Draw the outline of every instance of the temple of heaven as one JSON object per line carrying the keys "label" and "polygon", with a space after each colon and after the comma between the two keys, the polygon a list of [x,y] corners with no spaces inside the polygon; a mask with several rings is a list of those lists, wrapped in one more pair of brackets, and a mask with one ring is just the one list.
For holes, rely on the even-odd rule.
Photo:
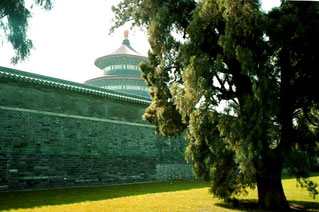
{"label": "temple of heaven", "polygon": [[149,98],[149,88],[146,86],[145,81],[141,76],[141,72],[139,69],[139,63],[147,60],[147,57],[141,55],[132,48],[128,39],[128,32],[129,31],[125,30],[124,35],[124,39],[121,46],[117,50],[111,54],[95,59],[95,65],[102,70],[104,73],[102,77],[94,78],[86,81],[83,83],[112,90],[115,90],[127,93],[141,96]]}

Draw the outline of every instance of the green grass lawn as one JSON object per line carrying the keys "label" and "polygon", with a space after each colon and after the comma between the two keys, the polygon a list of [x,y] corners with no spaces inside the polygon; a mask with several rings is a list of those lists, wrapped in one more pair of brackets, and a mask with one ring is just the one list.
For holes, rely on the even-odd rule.
{"label": "green grass lawn", "polygon": [[[199,181],[186,181],[164,182],[110,186],[91,187],[67,189],[60,189],[36,191],[12,192],[0,192],[0,211],[53,211],[95,211],[190,211],[257,211],[255,203],[257,202],[257,195],[256,191],[250,191],[248,196],[240,197],[242,200],[238,206],[232,207],[213,197],[209,192],[209,183]],[[296,186],[296,180],[287,178],[283,180],[283,182],[286,196],[290,203],[298,207],[306,208],[310,211],[319,211],[319,196],[315,200],[310,196],[306,190]],[[311,178],[319,184],[319,173]]]}

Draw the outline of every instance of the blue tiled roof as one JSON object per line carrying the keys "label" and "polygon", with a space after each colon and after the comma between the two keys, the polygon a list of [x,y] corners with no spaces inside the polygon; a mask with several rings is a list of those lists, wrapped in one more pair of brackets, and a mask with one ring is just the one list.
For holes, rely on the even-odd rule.
{"label": "blue tiled roof", "polygon": [[11,80],[22,81],[32,84],[37,84],[50,87],[54,87],[60,89],[70,90],[71,91],[93,95],[101,96],[112,99],[141,104],[148,105],[152,102],[148,98],[140,96],[121,92],[102,88],[97,87],[85,84],[73,82],[69,81],[41,75],[31,73],[3,67],[0,66],[0,78],[11,79]]}

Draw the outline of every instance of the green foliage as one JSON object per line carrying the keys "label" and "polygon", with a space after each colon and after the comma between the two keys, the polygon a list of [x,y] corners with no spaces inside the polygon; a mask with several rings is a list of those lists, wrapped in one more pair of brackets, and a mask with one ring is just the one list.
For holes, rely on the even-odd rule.
{"label": "green foliage", "polygon": [[239,177],[245,177],[239,173],[240,169],[234,159],[235,155],[227,142],[219,137],[220,133],[217,127],[218,119],[218,114],[203,110],[197,109],[192,114],[189,121],[189,126],[186,138],[189,142],[186,152],[186,158],[194,164],[194,170],[197,175],[198,176],[208,181],[212,182],[211,190],[214,194],[216,196],[223,199],[228,199],[233,195],[240,193],[247,183]]}
{"label": "green foliage", "polygon": [[[0,5],[0,28],[4,33],[4,39],[10,43],[15,51],[15,56],[10,60],[14,65],[20,61],[24,61],[30,54],[30,50],[33,48],[33,44],[31,40],[27,38],[28,21],[31,16],[31,12],[29,8],[26,8],[25,1],[23,0],[1,0]],[[38,5],[47,10],[51,9],[51,0],[34,0],[35,4]]]}
{"label": "green foliage", "polygon": [[318,188],[317,190],[318,187],[318,184],[311,180],[312,179],[304,178],[297,178],[298,183],[300,184],[302,188],[306,188],[310,194],[311,194],[313,199],[314,199],[317,197],[315,196],[319,194]]}
{"label": "green foliage", "polygon": [[[146,0],[125,0],[112,9],[116,14],[114,28],[132,20],[132,25],[147,29],[151,48],[148,62],[140,66],[144,77],[150,87],[152,102],[144,114],[145,119],[157,125],[159,131],[166,136],[176,135],[186,131],[189,143],[186,156],[194,165],[194,170],[197,175],[212,182],[212,192],[217,196],[226,200],[248,187],[254,187],[258,178],[262,184],[257,184],[260,197],[271,201],[261,199],[261,205],[269,208],[284,205],[285,200],[280,181],[281,170],[285,164],[297,177],[306,177],[309,170],[304,164],[309,160],[308,150],[318,148],[318,136],[313,136],[317,131],[318,115],[313,108],[319,103],[316,86],[316,82],[319,78],[316,70],[318,66],[319,32],[319,5],[314,3],[283,2],[280,8],[275,9],[267,14],[262,12],[258,0],[241,1],[223,0],[175,0],[154,1]],[[270,195],[275,183],[277,195]],[[222,113],[220,107],[225,108]],[[276,183],[271,182],[276,179]]]}

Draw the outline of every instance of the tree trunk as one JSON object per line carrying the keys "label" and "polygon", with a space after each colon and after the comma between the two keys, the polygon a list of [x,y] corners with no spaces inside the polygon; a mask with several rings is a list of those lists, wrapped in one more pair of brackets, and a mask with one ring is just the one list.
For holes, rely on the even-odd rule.
{"label": "tree trunk", "polygon": [[268,160],[265,165],[264,169],[256,176],[258,192],[258,203],[261,208],[266,209],[275,210],[273,209],[280,210],[286,210],[290,208],[284,193],[281,180],[281,175],[282,167],[280,161],[272,160]]}

